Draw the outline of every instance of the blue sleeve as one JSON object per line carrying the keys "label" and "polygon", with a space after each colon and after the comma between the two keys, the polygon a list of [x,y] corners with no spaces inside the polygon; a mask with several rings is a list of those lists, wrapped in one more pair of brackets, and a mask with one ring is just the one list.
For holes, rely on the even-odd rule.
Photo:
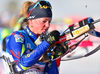
{"label": "blue sleeve", "polygon": [[27,54],[24,54],[25,51],[24,40],[25,42],[24,37],[24,36],[20,34],[22,33],[17,32],[16,32],[12,33],[12,34],[9,38],[8,40],[7,38],[7,51],[12,55],[14,60],[22,70],[27,70],[28,69],[36,63],[39,59],[46,51],[49,47],[50,45],[45,41],[43,41],[40,45],[36,47],[36,49],[31,52]]}

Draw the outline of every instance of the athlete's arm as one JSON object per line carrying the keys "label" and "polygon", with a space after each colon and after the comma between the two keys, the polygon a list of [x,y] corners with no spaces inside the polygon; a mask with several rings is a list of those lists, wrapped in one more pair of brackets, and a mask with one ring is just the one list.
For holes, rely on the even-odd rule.
{"label": "athlete's arm", "polygon": [[25,48],[24,42],[25,40],[23,35],[20,34],[22,33],[16,32],[15,34],[15,32],[9,37],[9,41],[7,42],[8,52],[12,55],[14,60],[22,70],[27,70],[28,69],[38,61],[41,56],[45,53],[48,48],[49,48],[50,44],[49,44],[45,41],[43,41],[40,45],[36,47],[37,48],[33,50],[33,51],[26,54],[25,53],[26,49]]}

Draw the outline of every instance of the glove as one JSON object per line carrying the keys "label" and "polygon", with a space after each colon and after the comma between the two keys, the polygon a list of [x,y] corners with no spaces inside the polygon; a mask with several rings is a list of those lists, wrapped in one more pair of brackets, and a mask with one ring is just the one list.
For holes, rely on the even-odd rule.
{"label": "glove", "polygon": [[90,23],[94,22],[93,18],[89,17],[88,18],[88,23]]}
{"label": "glove", "polygon": [[58,44],[55,45],[57,45],[54,49],[54,54],[55,52],[54,57],[55,58],[62,56],[68,49],[68,48],[65,49],[62,45]]}
{"label": "glove", "polygon": [[57,30],[53,30],[55,31],[50,32],[45,39],[51,46],[53,44],[57,41],[59,41],[60,35],[60,34]]}
{"label": "glove", "polygon": [[42,43],[42,41],[46,40],[44,41],[46,41],[51,45],[55,43],[57,41],[59,41],[60,35],[60,33],[56,30],[53,31],[49,33],[47,34],[49,35],[44,35],[43,33],[39,36],[41,37],[37,37],[39,38],[34,42],[36,46],[37,46]]}
{"label": "glove", "polygon": [[59,41],[60,35],[60,33],[56,30],[53,31],[49,33],[47,34],[49,35],[47,35],[42,39],[46,41],[51,45],[58,41]]}

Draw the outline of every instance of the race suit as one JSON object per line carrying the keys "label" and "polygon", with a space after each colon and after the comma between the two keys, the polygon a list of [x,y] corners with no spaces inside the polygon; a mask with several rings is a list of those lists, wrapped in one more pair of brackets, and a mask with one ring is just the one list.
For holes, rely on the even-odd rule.
{"label": "race suit", "polygon": [[32,71],[32,74],[59,74],[58,69],[59,64],[60,66],[60,61],[57,62],[57,60],[52,62],[53,63],[49,63],[37,62],[39,59],[46,51],[50,46],[51,45],[44,40],[40,45],[36,46],[34,43],[34,41],[38,38],[37,35],[31,32],[28,26],[27,27],[25,30],[21,30],[13,32],[11,35],[6,38],[7,53],[9,53],[11,55],[15,62],[18,67],[16,67],[16,72],[18,71],[17,68],[18,68],[23,71],[25,72],[21,74],[26,74],[26,73],[28,74],[29,71]]}

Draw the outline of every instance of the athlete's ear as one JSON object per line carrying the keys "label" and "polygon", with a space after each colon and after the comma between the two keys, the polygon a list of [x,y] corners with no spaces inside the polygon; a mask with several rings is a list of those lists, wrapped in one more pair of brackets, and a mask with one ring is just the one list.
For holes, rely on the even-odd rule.
{"label": "athlete's ear", "polygon": [[31,20],[29,20],[30,27],[33,27],[33,21]]}
{"label": "athlete's ear", "polygon": [[29,20],[29,23],[32,24],[33,24],[32,20]]}

